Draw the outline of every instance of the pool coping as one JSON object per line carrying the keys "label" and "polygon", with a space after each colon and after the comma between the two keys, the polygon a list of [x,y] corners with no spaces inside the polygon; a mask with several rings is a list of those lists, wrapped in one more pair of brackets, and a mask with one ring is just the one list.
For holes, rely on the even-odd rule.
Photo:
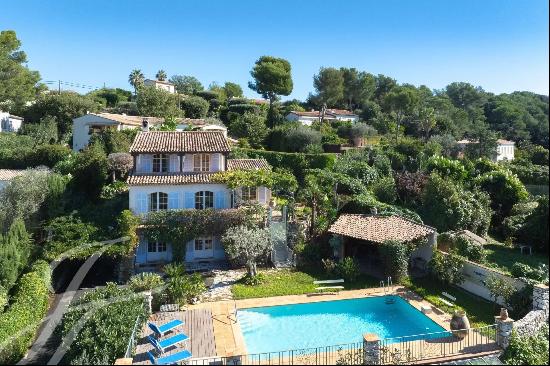
{"label": "pool coping", "polygon": [[[374,288],[358,290],[347,290],[336,293],[291,295],[235,300],[226,300],[214,302],[207,302],[189,306],[189,309],[198,308],[208,308],[212,311],[214,332],[217,356],[221,357],[241,355],[247,354],[246,345],[240,326],[236,319],[236,311],[240,309],[310,303],[384,296],[389,295],[395,295],[399,296],[440,326],[446,330],[450,330],[451,315],[434,306],[412,291],[402,286],[393,286],[388,293],[379,288]],[[427,313],[421,309],[430,309]]]}

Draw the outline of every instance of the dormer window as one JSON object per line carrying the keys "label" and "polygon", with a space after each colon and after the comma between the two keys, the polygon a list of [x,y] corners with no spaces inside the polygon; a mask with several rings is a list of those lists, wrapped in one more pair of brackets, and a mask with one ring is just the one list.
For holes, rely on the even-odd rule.
{"label": "dormer window", "polygon": [[153,155],[153,172],[157,173],[166,172],[168,171],[168,156],[165,154],[157,154]]}
{"label": "dormer window", "polygon": [[194,168],[194,172],[206,172],[210,171],[210,154],[195,154],[193,157]]}

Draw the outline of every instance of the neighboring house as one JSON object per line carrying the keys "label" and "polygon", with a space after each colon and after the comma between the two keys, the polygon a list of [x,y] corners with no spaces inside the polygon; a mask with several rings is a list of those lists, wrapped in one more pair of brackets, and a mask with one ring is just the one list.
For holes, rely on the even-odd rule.
{"label": "neighboring house", "polygon": [[10,113],[0,111],[0,132],[17,132],[21,127],[23,122],[23,118],[14,115],[8,114]]}
{"label": "neighboring house", "polygon": [[[149,128],[164,123],[164,118],[137,116],[131,116],[123,114],[101,113],[89,113],[73,119],[73,151],[79,151],[85,148],[88,144],[92,134],[107,129],[112,128],[118,130],[142,128],[145,120]],[[203,119],[188,119],[180,118],[175,120],[180,129],[185,129],[190,128],[194,129],[220,131],[227,135],[227,129],[224,125],[213,124]]]}
{"label": "neighboring house", "polygon": [[[292,121],[298,121],[304,125],[311,126],[312,123],[320,120],[320,112],[313,110],[311,111],[291,111],[286,117],[287,120]],[[356,122],[359,120],[359,116],[351,112],[346,110],[334,109],[327,109],[325,113],[324,119],[330,121],[347,121]]]}
{"label": "neighboring house", "polygon": [[165,81],[147,79],[145,80],[144,81],[144,85],[147,86],[153,86],[159,89],[167,91],[170,93],[174,94],[176,93],[175,84]]}
{"label": "neighboring house", "polygon": [[[137,215],[144,215],[149,212],[161,210],[192,209],[200,210],[210,208],[220,210],[237,208],[243,201],[252,201],[264,205],[270,203],[271,191],[265,187],[230,190],[226,185],[213,182],[212,178],[215,173],[228,170],[251,169],[271,169],[264,159],[228,159],[230,147],[224,134],[219,131],[149,131],[138,133],[130,149],[135,161],[134,170],[128,177],[130,210]],[[185,261],[192,263],[221,260],[225,259],[225,252],[218,237],[206,236],[192,239],[185,244]],[[172,261],[172,243],[151,242],[141,233],[136,255],[136,266],[143,266]]]}
{"label": "neighboring house", "polygon": [[[502,139],[497,139],[497,146],[495,154],[493,157],[493,160],[498,161],[509,161],[514,160],[515,156],[515,142]],[[458,145],[464,150],[467,145],[472,144],[476,144],[479,142],[466,139],[464,139],[457,142]]]}
{"label": "neighboring house", "polygon": [[16,177],[24,174],[25,170],[4,169],[0,169],[0,191],[2,191],[9,183],[12,179]]}

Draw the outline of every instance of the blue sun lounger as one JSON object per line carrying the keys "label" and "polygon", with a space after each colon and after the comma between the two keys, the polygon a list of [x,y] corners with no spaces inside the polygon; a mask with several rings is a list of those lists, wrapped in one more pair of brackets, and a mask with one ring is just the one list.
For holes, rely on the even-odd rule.
{"label": "blue sun lounger", "polygon": [[148,325],[150,329],[154,332],[157,337],[161,337],[165,335],[168,332],[184,324],[184,322],[176,319],[162,325],[158,326],[156,324],[149,322]]}
{"label": "blue sun lounger", "polygon": [[168,349],[173,346],[175,346],[189,339],[189,336],[182,333],[173,336],[169,338],[162,340],[158,340],[151,336],[147,336],[148,341],[156,348],[158,352],[163,353]]}
{"label": "blue sun lounger", "polygon": [[153,365],[170,365],[177,364],[185,360],[190,358],[192,356],[190,352],[188,350],[184,350],[184,351],[179,352],[168,356],[156,358],[154,356],[151,352],[148,351],[147,353],[150,360]]}

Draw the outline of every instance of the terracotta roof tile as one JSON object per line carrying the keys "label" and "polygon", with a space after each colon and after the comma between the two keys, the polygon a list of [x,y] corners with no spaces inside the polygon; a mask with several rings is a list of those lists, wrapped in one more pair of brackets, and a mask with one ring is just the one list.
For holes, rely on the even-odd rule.
{"label": "terracotta roof tile", "polygon": [[24,174],[25,172],[25,170],[5,169],[0,169],[0,180],[4,181],[8,181],[16,177]]}
{"label": "terracotta roof tile", "polygon": [[400,216],[379,216],[355,214],[342,214],[330,228],[329,232],[367,241],[378,243],[382,243],[387,240],[396,240],[406,242],[424,237],[435,232],[435,229],[425,225],[419,224]]}
{"label": "terracotta roof tile", "polygon": [[271,169],[271,167],[265,159],[227,159],[227,166],[228,170],[252,170],[267,169]]}
{"label": "terracotta roof tile", "polygon": [[173,185],[182,184],[197,184],[212,183],[212,177],[215,173],[166,173],[162,174],[130,174],[126,182],[130,185],[162,185],[169,184]]}
{"label": "terracotta roof tile", "polygon": [[130,149],[130,153],[170,153],[187,152],[191,153],[212,152],[230,152],[230,147],[227,140],[222,132],[218,131],[182,131],[178,132],[170,131],[151,131],[149,132],[139,132],[136,137]]}

